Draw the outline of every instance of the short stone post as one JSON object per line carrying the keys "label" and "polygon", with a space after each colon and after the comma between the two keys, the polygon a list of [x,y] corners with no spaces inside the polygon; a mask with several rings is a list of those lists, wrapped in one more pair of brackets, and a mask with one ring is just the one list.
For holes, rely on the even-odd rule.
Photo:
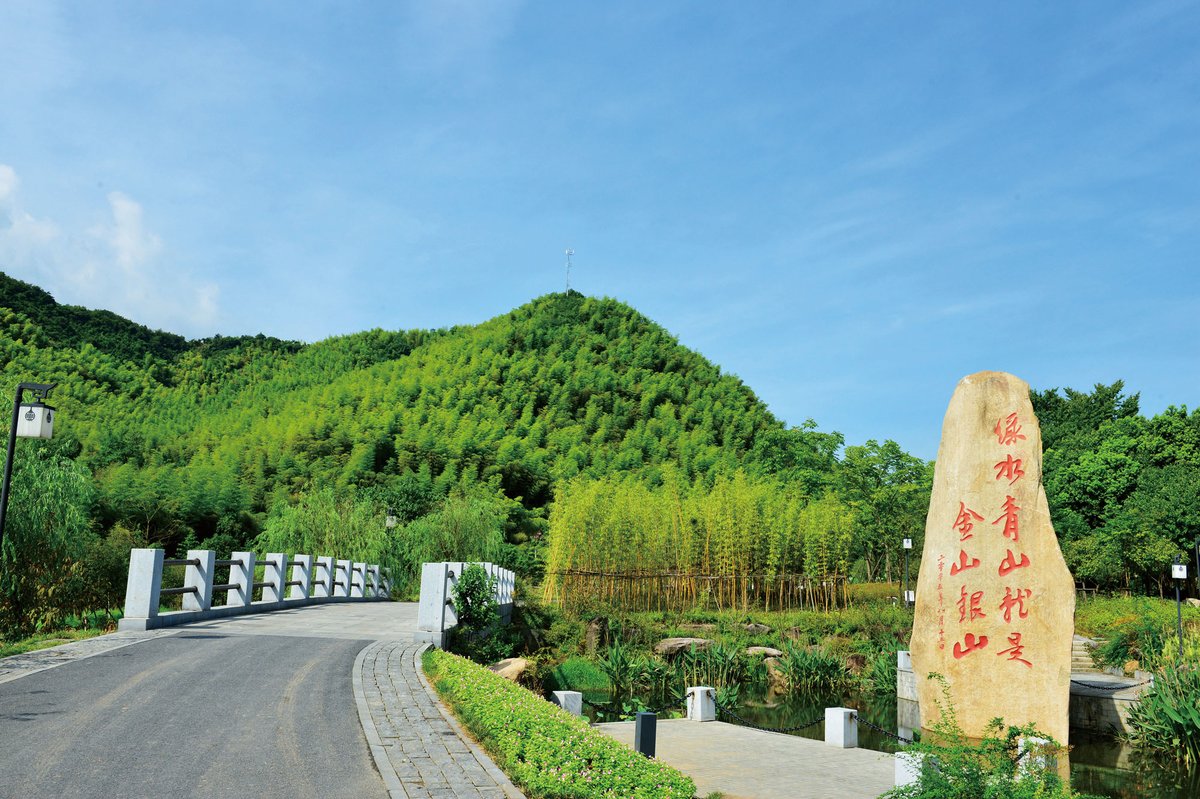
{"label": "short stone post", "polygon": [[149,630],[149,621],[158,615],[164,556],[163,549],[140,548],[131,550],[124,614],[120,624],[123,629]]}
{"label": "short stone post", "polygon": [[552,694],[552,702],[572,715],[579,716],[583,716],[582,699],[582,693],[575,691],[554,691]]}
{"label": "short stone post", "polygon": [[294,564],[291,571],[291,581],[300,583],[289,586],[288,599],[307,599],[311,592],[313,559],[311,555],[297,554],[293,558]]}
{"label": "short stone post", "polygon": [[691,721],[708,722],[716,720],[715,690],[711,687],[697,686],[687,688],[686,697],[687,718]]}
{"label": "short stone post", "polygon": [[277,603],[281,602],[285,595],[284,589],[286,581],[287,567],[287,556],[283,553],[268,553],[266,556],[263,582],[268,584],[263,586],[262,601]]}
{"label": "short stone post", "polygon": [[319,556],[316,560],[316,567],[317,573],[314,577],[313,588],[313,597],[327,598],[333,595],[334,564],[332,558],[327,556]]}
{"label": "short stone post", "polygon": [[849,708],[834,707],[825,709],[825,744],[841,748],[856,748],[858,744],[857,711]]}
{"label": "short stone post", "polygon": [[228,590],[226,606],[245,607],[250,605],[253,593],[253,588],[255,565],[255,556],[253,552],[233,552],[230,557],[234,562],[230,567],[230,574],[229,583],[232,587]]}
{"label": "short stone post", "polygon": [[1057,758],[1052,754],[1045,751],[1038,751],[1050,744],[1048,739],[1031,736],[1020,736],[1017,741],[1018,751],[1018,772],[1023,775],[1034,774],[1045,771],[1057,771]]}
{"label": "short stone post", "polygon": [[355,562],[352,565],[350,596],[356,598],[363,598],[365,594],[366,568],[366,563]]}
{"label": "short stone post", "polygon": [[187,564],[184,579],[184,587],[194,587],[198,590],[193,593],[186,593],[182,595],[182,609],[186,611],[206,611],[211,608],[214,582],[216,553],[212,550],[188,550],[186,556],[187,560],[199,560],[199,565]]}
{"label": "short stone post", "polygon": [[348,597],[350,594],[350,574],[351,564],[350,560],[340,559],[335,561],[335,576],[333,584],[333,597]]}
{"label": "short stone post", "polygon": [[656,714],[649,712],[639,711],[635,718],[635,726],[634,747],[636,751],[649,758],[653,758],[655,754],[656,742]]}
{"label": "short stone post", "polygon": [[894,785],[898,787],[916,783],[920,778],[924,758],[925,754],[910,752],[896,752],[894,758]]}
{"label": "short stone post", "polygon": [[368,567],[369,583],[369,596],[376,598],[381,597],[380,568],[378,564],[373,564]]}

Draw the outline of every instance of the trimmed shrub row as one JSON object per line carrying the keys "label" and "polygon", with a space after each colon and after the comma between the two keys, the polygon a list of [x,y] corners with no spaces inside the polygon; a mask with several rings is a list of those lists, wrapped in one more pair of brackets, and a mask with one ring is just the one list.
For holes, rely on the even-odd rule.
{"label": "trimmed shrub row", "polygon": [[523,688],[466,659],[433,648],[424,654],[424,669],[441,696],[511,778],[535,799],[578,799],[630,797],[690,799],[696,795],[693,780],[661,762],[644,757],[589,727],[585,720],[575,717]]}

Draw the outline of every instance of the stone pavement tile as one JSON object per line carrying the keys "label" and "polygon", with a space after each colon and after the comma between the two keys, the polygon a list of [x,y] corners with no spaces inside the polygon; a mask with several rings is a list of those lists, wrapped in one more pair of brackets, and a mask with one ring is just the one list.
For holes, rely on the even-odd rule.
{"label": "stone pavement tile", "polygon": [[360,653],[355,668],[354,681],[360,719],[377,765],[393,797],[399,799],[401,793],[395,786],[402,788],[404,799],[440,799],[451,797],[467,797],[471,799],[525,799],[523,795],[478,746],[465,738],[456,721],[442,710],[421,676],[419,655],[426,645],[404,640],[385,640],[372,643]]}

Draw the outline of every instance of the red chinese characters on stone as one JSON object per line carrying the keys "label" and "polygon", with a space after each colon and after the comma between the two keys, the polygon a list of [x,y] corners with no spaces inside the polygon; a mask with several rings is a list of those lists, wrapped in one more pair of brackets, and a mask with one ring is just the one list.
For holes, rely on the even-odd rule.
{"label": "red chinese characters on stone", "polygon": [[1004,461],[999,462],[992,467],[998,471],[995,479],[1009,479],[1009,484],[1011,485],[1024,476],[1025,472],[1022,467],[1022,459],[1014,459],[1010,453]]}
{"label": "red chinese characters on stone", "polygon": [[964,541],[972,537],[972,531],[975,521],[982,521],[983,517],[975,511],[965,506],[964,502],[960,501],[960,511],[952,527],[960,533],[960,541]]}
{"label": "red chinese characters on stone", "polygon": [[1000,445],[1012,445],[1018,440],[1025,440],[1026,438],[1021,432],[1022,428],[1019,422],[1017,413],[1013,412],[1006,417],[997,421],[994,432]]}
{"label": "red chinese characters on stone", "polygon": [[950,573],[953,576],[967,569],[975,568],[979,566],[981,562],[978,558],[970,558],[968,561],[968,556],[965,550],[960,550],[959,559],[957,563],[951,564]]}
{"label": "red chinese characters on stone", "polygon": [[1003,612],[1003,616],[1006,623],[1011,623],[1013,609],[1016,608],[1019,618],[1023,619],[1028,616],[1028,610],[1025,609],[1024,601],[1032,596],[1032,589],[1024,589],[1018,588],[1014,594],[1012,587],[1006,587],[1006,593],[1004,598],[1000,603],[998,607]]}
{"label": "red chinese characters on stone", "polygon": [[978,591],[969,594],[965,585],[961,589],[960,599],[957,604],[960,616],[960,622],[965,622],[972,621],[978,618],[986,617],[980,606],[984,592]]}
{"label": "red chinese characters on stone", "polygon": [[1018,568],[1029,567],[1030,561],[1026,554],[1021,554],[1019,562],[1015,559],[1015,555],[1011,549],[1008,549],[1005,557],[1000,564],[998,572],[999,576],[1004,576]]}
{"label": "red chinese characters on stone", "polygon": [[1014,632],[1008,636],[1008,642],[1011,646],[997,653],[998,656],[1009,654],[1008,660],[1023,663],[1028,667],[1032,667],[1033,663],[1021,657],[1023,653],[1024,647],[1021,643],[1022,635],[1018,632]]}
{"label": "red chinese characters on stone", "polygon": [[955,659],[959,659],[972,652],[986,647],[988,642],[988,637],[984,635],[976,636],[971,633],[967,633],[962,643],[956,642],[953,647],[953,655]]}
{"label": "red chinese characters on stone", "polygon": [[1015,505],[1015,499],[1011,496],[1007,496],[1003,506],[1003,514],[992,523],[994,526],[1004,520],[1003,535],[1015,542],[1019,540],[1019,522],[1017,513],[1021,508]]}

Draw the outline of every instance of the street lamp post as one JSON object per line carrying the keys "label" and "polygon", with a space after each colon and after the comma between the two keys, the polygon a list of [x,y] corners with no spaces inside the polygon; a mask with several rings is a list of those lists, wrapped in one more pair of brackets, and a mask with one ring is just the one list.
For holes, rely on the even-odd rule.
{"label": "street lamp post", "polygon": [[909,577],[909,554],[912,548],[913,542],[911,538],[903,538],[903,545],[905,557],[904,574],[904,597],[905,607],[910,607]]}
{"label": "street lamp post", "polygon": [[[0,547],[3,542],[14,456],[15,442],[17,437],[24,437],[50,439],[52,435],[54,408],[43,404],[49,393],[57,384],[22,383],[17,387],[8,439],[2,487],[0,491]],[[28,389],[34,396],[34,401],[26,406],[21,403],[22,395]]]}
{"label": "street lamp post", "polygon": [[1181,663],[1183,658],[1183,641],[1181,607],[1181,587],[1187,578],[1187,566],[1184,564],[1182,556],[1177,556],[1174,564],[1172,567],[1172,576],[1175,580],[1177,607],[1177,628],[1179,644],[1179,652]]}

